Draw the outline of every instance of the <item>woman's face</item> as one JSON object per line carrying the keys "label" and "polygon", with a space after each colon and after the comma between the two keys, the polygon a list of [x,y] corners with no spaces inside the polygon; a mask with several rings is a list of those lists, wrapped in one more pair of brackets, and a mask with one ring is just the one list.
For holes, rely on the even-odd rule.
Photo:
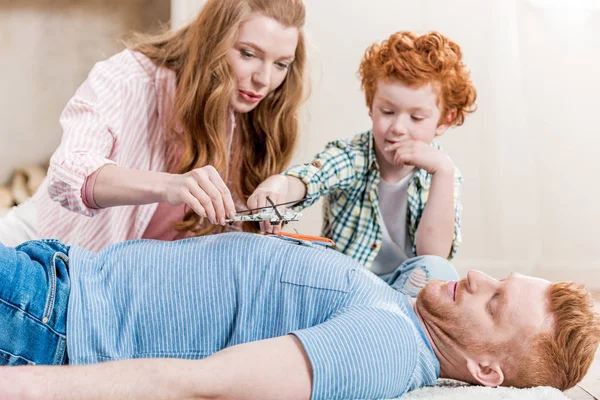
{"label": "woman's face", "polygon": [[286,27],[277,21],[261,14],[255,13],[241,25],[238,37],[227,56],[236,78],[237,89],[231,101],[231,105],[235,112],[242,113],[249,112],[256,107],[263,98],[282,84],[294,59],[299,36],[298,28],[292,27]]}

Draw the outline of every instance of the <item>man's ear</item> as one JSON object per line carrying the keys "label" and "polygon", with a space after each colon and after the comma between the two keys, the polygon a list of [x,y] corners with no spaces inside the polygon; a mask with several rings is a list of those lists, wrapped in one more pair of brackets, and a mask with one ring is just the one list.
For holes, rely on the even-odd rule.
{"label": "man's ear", "polygon": [[484,386],[496,387],[502,384],[504,380],[503,372],[498,361],[491,359],[481,359],[478,361],[471,358],[467,358],[467,369],[474,379],[475,381]]}
{"label": "man's ear", "polygon": [[446,117],[442,123],[438,125],[436,129],[435,136],[438,137],[444,134],[446,130],[450,127],[455,120],[457,115],[457,111],[456,109],[452,109],[447,112]]}

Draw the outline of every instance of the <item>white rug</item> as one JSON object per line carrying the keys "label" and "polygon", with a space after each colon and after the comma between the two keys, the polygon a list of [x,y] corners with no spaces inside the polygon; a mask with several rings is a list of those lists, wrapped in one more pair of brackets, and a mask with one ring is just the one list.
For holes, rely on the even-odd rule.
{"label": "white rug", "polygon": [[494,388],[467,385],[461,382],[449,380],[439,380],[437,386],[433,387],[425,387],[412,391],[401,397],[401,400],[452,400],[473,399],[496,400],[569,400],[561,391],[554,388],[548,387],[541,387],[526,389],[508,388],[504,387]]}

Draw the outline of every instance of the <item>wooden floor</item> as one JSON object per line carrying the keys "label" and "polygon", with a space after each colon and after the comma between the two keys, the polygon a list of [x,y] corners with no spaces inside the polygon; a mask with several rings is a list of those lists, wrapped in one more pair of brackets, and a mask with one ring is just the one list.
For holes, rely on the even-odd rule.
{"label": "wooden floor", "polygon": [[[586,376],[578,386],[564,393],[567,397],[573,400],[600,400],[600,349],[596,354],[595,358]],[[600,292],[594,293],[596,311],[600,313]]]}

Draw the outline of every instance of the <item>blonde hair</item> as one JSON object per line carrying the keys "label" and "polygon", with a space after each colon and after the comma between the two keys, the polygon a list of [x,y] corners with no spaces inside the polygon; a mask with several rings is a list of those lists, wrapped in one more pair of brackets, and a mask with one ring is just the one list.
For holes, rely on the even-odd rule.
{"label": "blonde hair", "polygon": [[[180,30],[151,37],[139,37],[129,46],[133,50],[143,53],[157,65],[167,67],[175,72],[177,79],[176,99],[169,128],[170,138],[181,142],[183,149],[181,162],[170,171],[184,173],[211,163],[226,181],[232,183],[232,192],[245,201],[259,184],[270,175],[282,172],[289,162],[297,141],[299,108],[305,97],[306,48],[302,28],[305,22],[305,9],[302,0],[208,0],[195,20]],[[229,169],[227,155],[226,132],[230,102],[236,90],[235,77],[226,57],[228,52],[235,42],[240,27],[252,13],[258,13],[276,20],[286,27],[296,27],[300,33],[294,60],[283,83],[260,102],[256,108],[248,113],[238,115],[236,120],[240,135],[237,148],[241,154]],[[201,226],[201,216],[189,209],[183,221],[175,224],[176,228],[183,231],[188,230],[197,234],[213,233],[218,226]],[[244,223],[244,230],[256,231],[258,227]],[[175,124],[182,126],[183,136],[175,133]]]}
{"label": "blonde hair", "polygon": [[583,379],[593,360],[600,341],[600,318],[593,309],[594,303],[590,294],[583,285],[570,282],[561,282],[552,284],[549,290],[549,310],[554,319],[554,332],[537,334],[527,345],[526,355],[517,359],[516,365],[509,365],[509,373],[503,385],[519,387],[551,386],[563,391],[573,387]]}
{"label": "blonde hair", "polygon": [[412,32],[396,32],[380,44],[375,42],[366,51],[359,69],[362,82],[362,88],[365,93],[367,106],[371,111],[378,82],[382,80],[395,79],[407,85],[414,86],[420,86],[429,83],[436,85],[440,91],[438,98],[442,111],[440,122],[445,121],[447,113],[451,110],[456,110],[456,114],[450,124],[458,126],[462,124],[467,113],[475,112],[476,90],[470,78],[468,69],[462,61],[462,53],[459,45],[437,32],[431,32],[420,36]]}

